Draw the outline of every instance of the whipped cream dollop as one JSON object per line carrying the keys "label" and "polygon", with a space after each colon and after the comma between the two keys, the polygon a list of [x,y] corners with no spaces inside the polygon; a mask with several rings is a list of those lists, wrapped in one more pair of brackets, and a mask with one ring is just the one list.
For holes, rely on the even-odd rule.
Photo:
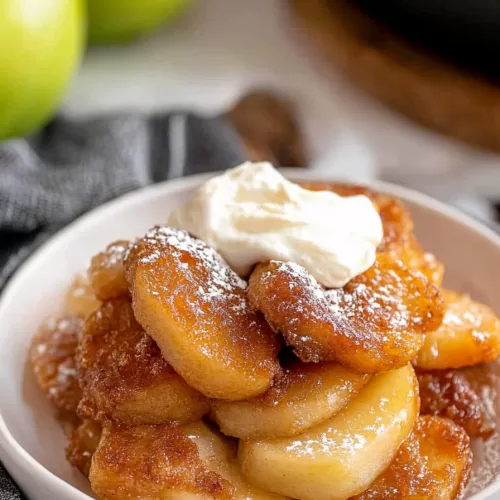
{"label": "whipped cream dollop", "polygon": [[191,200],[170,215],[168,224],[173,227],[186,230],[218,251],[229,265],[241,276],[247,276],[255,264],[271,260],[291,261],[303,266],[324,286],[334,288],[341,287],[354,277],[362,273],[372,266],[376,257],[376,250],[383,237],[383,230],[380,216],[370,200],[364,196],[342,197],[332,192],[307,190],[287,180],[270,163],[253,163],[247,162],[208,181],[197,190]]}

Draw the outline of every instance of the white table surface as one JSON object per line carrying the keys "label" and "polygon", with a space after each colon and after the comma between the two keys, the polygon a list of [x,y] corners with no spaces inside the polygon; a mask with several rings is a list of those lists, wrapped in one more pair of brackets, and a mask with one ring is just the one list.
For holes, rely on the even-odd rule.
{"label": "white table surface", "polygon": [[[391,178],[405,172],[411,177],[413,173],[460,174],[454,179],[461,179],[464,171],[480,169],[486,173],[486,184],[483,177],[479,183],[489,185],[500,185],[489,180],[489,173],[500,161],[498,156],[478,151],[423,129],[385,107],[351,86],[342,76],[326,65],[309,44],[303,32],[299,31],[285,0],[198,0],[197,4],[181,19],[152,36],[125,47],[95,48],[89,51],[64,103],[64,112],[74,116],[84,116],[125,109],[156,110],[186,107],[208,113],[216,113],[224,109],[246,90],[256,86],[276,88],[287,94],[297,105],[316,168],[327,168],[341,175],[365,179],[377,175]],[[462,194],[441,193],[435,181],[423,179],[408,181],[445,199],[470,205],[470,192],[464,202]],[[485,211],[477,203],[471,209]]]}

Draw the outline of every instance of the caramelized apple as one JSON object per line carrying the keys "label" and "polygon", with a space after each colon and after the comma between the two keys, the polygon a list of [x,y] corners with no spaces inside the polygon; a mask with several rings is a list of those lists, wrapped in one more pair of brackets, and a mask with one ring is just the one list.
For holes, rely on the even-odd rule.
{"label": "caramelized apple", "polygon": [[88,477],[93,455],[99,444],[102,430],[100,425],[88,419],[82,421],[73,431],[66,447],[66,457],[69,463],[79,470],[84,476]]}
{"label": "caramelized apple", "polygon": [[423,346],[415,360],[415,365],[421,369],[430,370],[441,370],[449,368],[456,368],[494,361],[500,355],[500,321],[492,310],[486,306],[474,301],[467,295],[444,289],[443,293],[446,303],[446,312],[441,326],[436,330],[427,334]]}
{"label": "caramelized apple", "polygon": [[455,369],[426,372],[417,372],[421,405],[421,414],[447,417],[465,429],[469,436],[474,437],[480,436],[484,439],[490,437],[496,427],[497,418],[496,411],[497,390],[500,373],[500,366],[496,363],[489,363],[461,369]]}
{"label": "caramelized apple", "polygon": [[442,320],[444,305],[438,289],[420,274],[410,271],[386,254],[379,254],[375,263],[369,270],[353,279],[344,288],[329,290],[323,289],[304,268],[295,264],[275,261],[257,266],[251,276],[249,283],[249,298],[254,308],[262,312],[272,328],[282,333],[287,344],[293,347],[297,356],[304,362],[337,361],[346,366],[364,373],[380,372],[402,366],[414,357],[424,342],[423,333],[437,328]]}
{"label": "caramelized apple", "polygon": [[302,434],[291,437],[271,440],[240,441],[239,457],[243,473],[251,482],[267,490],[301,500],[342,500],[364,491],[391,462],[401,444],[411,431],[418,413],[418,388],[412,366],[405,367],[375,376],[352,402],[331,419],[312,428]]}
{"label": "caramelized apple", "polygon": [[244,439],[271,439],[276,437],[291,436],[303,432],[314,425],[329,419],[349,403],[369,380],[369,376],[348,369],[334,363],[304,363],[296,362],[287,367],[273,386],[264,394],[245,401],[230,402],[222,401],[215,401],[212,406],[214,417],[224,434]]}
{"label": "caramelized apple", "polygon": [[221,499],[228,500],[232,498],[232,486],[218,474],[212,471],[201,461],[196,445],[181,428],[167,425],[132,427],[104,427],[100,444],[93,457],[89,477],[92,488],[100,500],[133,498],[149,500],[212,499]]}
{"label": "caramelized apple", "polygon": [[186,232],[164,227],[155,227],[132,248],[126,263],[127,273],[131,288],[134,312],[138,321],[157,342],[163,355],[180,375],[194,388],[209,397],[230,400],[244,399],[266,392],[279,369],[277,358],[279,343],[264,320],[249,307],[244,282],[223,262],[217,253],[200,240],[190,237]]}
{"label": "caramelized apple", "polygon": [[119,240],[108,245],[105,250],[92,258],[88,272],[88,275],[95,295],[101,300],[110,299],[128,295],[129,294],[128,285],[125,275],[123,263],[126,255],[133,243],[126,240]]}
{"label": "caramelized apple", "polygon": [[198,420],[208,411],[208,403],[205,397],[189,386],[173,369],[163,357],[158,347],[136,321],[128,297],[104,302],[99,309],[86,319],[79,354],[80,378],[83,391],[83,398],[78,409],[83,416],[101,422],[110,420],[127,425],[155,424],[176,421],[183,423]]}
{"label": "caramelized apple", "polygon": [[423,250],[415,238],[411,236],[404,245],[394,245],[385,251],[402,262],[403,265],[409,269],[422,272],[430,282],[441,287],[444,275],[444,265],[432,254]]}
{"label": "caramelized apple", "polygon": [[201,422],[181,427],[171,427],[164,425],[127,428],[108,427],[104,429],[102,440],[92,462],[90,477],[92,487],[101,500],[120,498],[138,498],[148,500],[211,500],[216,499],[239,500],[280,500],[284,497],[265,492],[243,480],[235,461],[236,445]]}
{"label": "caramelized apple", "polygon": [[419,417],[413,431],[409,437],[403,444],[391,464],[366,491],[351,500],[387,500],[404,499],[453,500],[460,498],[464,488],[468,481],[470,475],[472,460],[472,455],[468,436],[462,428],[449,420],[436,417]]}

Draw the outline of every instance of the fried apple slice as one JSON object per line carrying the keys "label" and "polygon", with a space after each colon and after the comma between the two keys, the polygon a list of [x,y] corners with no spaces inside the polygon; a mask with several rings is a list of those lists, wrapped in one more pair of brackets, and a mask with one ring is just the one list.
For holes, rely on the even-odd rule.
{"label": "fried apple slice", "polygon": [[84,326],[79,354],[80,380],[83,391],[83,397],[78,409],[81,415],[99,422],[110,420],[127,425],[157,424],[175,421],[183,423],[199,420],[208,410],[208,403],[206,398],[186,383],[173,369],[163,357],[158,347],[135,320],[129,298],[122,298],[104,302],[98,310],[87,318]]}
{"label": "fried apple slice", "polygon": [[96,297],[88,280],[84,275],[78,274],[73,280],[67,292],[65,300],[64,309],[65,314],[78,316],[84,319],[98,307],[100,303]]}
{"label": "fried apple slice", "polygon": [[427,334],[423,346],[414,362],[417,367],[426,370],[442,370],[450,368],[457,368],[494,361],[500,355],[500,322],[496,315],[489,307],[474,301],[467,295],[444,289],[443,294],[446,304],[446,311],[442,324],[438,329]]}
{"label": "fried apple slice", "polygon": [[69,463],[79,470],[85,477],[88,477],[92,458],[99,444],[102,430],[100,424],[87,419],[81,422],[73,431],[67,444],[66,449],[66,457]]}
{"label": "fried apple slice", "polygon": [[199,422],[182,427],[170,427],[165,425],[124,428],[111,427],[105,428],[102,441],[93,459],[90,475],[91,487],[101,500],[120,498],[139,498],[145,500],[211,500],[216,499],[239,500],[280,500],[284,497],[263,491],[244,480],[235,462],[236,445],[203,423]]}
{"label": "fried apple slice", "polygon": [[210,470],[201,460],[196,445],[181,428],[167,425],[123,427],[112,426],[104,428],[100,444],[93,457],[89,477],[92,489],[100,500],[135,498],[143,500],[232,499],[233,487],[218,474]]}
{"label": "fried apple slice", "polygon": [[418,411],[418,388],[413,369],[408,365],[402,368],[375,376],[352,402],[333,418],[312,428],[300,435],[273,440],[240,441],[239,457],[243,473],[248,480],[264,489],[302,500],[343,500],[365,490],[393,459],[399,447],[412,430]]}
{"label": "fried apple slice", "polygon": [[411,236],[404,245],[396,245],[388,248],[386,252],[390,253],[393,257],[400,260],[405,267],[412,270],[422,272],[430,282],[440,287],[442,283],[445,269],[443,264],[432,254],[423,250],[413,235]]}
{"label": "fried apple slice", "polygon": [[94,292],[97,298],[101,300],[105,300],[129,295],[128,284],[126,278],[123,264],[125,257],[132,246],[133,242],[125,240],[119,240],[108,245],[104,251],[94,256],[91,261],[88,272],[89,279]]}
{"label": "fried apple slice", "polygon": [[421,403],[420,414],[425,415],[433,415],[449,418],[465,429],[469,436],[487,438],[492,434],[496,427],[496,401],[500,370],[498,363],[490,363],[463,369],[456,369],[417,373]]}
{"label": "fried apple slice", "polygon": [[410,271],[386,254],[379,254],[375,263],[369,270],[353,279],[344,288],[325,291],[305,269],[295,264],[275,261],[257,266],[250,277],[248,294],[252,306],[261,312],[274,330],[282,333],[287,344],[293,347],[297,356],[304,362],[337,361],[346,366],[364,373],[374,373],[403,366],[416,355],[425,340],[422,334],[439,327],[442,319],[444,306],[438,289],[420,274]]}
{"label": "fried apple slice", "polygon": [[296,362],[286,368],[276,382],[266,393],[248,400],[235,402],[215,401],[212,406],[213,416],[224,434],[244,439],[270,439],[298,434],[317,424],[329,419],[347,405],[359,392],[371,376],[347,369],[336,363],[304,363]]}
{"label": "fried apple slice", "polygon": [[419,390],[421,401],[421,414],[445,417],[450,419],[465,429],[470,436],[488,436],[492,431],[491,424],[487,419],[486,410],[480,398],[476,393],[464,375],[452,370],[444,370],[418,374]]}
{"label": "fried apple slice", "polygon": [[187,232],[164,227],[155,227],[132,248],[126,263],[127,274],[131,288],[134,312],[137,319],[158,344],[164,356],[174,368],[190,385],[209,397],[230,400],[245,399],[265,392],[270,386],[273,378],[279,371],[277,357],[279,342],[264,320],[250,308],[245,290],[246,284],[221,259],[217,253],[200,240],[190,237]]}
{"label": "fried apple slice", "polygon": [[78,341],[83,325],[83,321],[80,317],[73,315],[64,315],[51,318],[43,324],[37,334],[33,337],[29,351],[29,360],[37,383],[51,403],[59,410],[74,413],[82,396],[77,377],[76,352]]}
{"label": "fried apple slice", "polygon": [[396,456],[389,466],[366,491],[350,500],[395,500],[402,499],[451,500],[459,498],[469,479],[472,465],[472,455],[468,436],[462,428],[449,420],[436,417],[419,417],[412,433],[399,449]]}

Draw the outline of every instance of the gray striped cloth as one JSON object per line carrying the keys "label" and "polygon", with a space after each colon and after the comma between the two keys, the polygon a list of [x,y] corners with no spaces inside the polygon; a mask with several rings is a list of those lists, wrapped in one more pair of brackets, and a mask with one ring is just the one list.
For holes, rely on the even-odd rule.
{"label": "gray striped cloth", "polygon": [[[81,214],[98,205],[124,193],[153,183],[186,175],[229,168],[236,165],[245,159],[244,151],[237,134],[227,122],[220,118],[206,118],[180,112],[156,116],[124,115],[78,122],[59,119],[50,124],[38,134],[28,139],[18,139],[0,143],[0,291],[20,263],[36,248],[55,232]],[[20,500],[22,496],[0,463],[0,500]]]}

